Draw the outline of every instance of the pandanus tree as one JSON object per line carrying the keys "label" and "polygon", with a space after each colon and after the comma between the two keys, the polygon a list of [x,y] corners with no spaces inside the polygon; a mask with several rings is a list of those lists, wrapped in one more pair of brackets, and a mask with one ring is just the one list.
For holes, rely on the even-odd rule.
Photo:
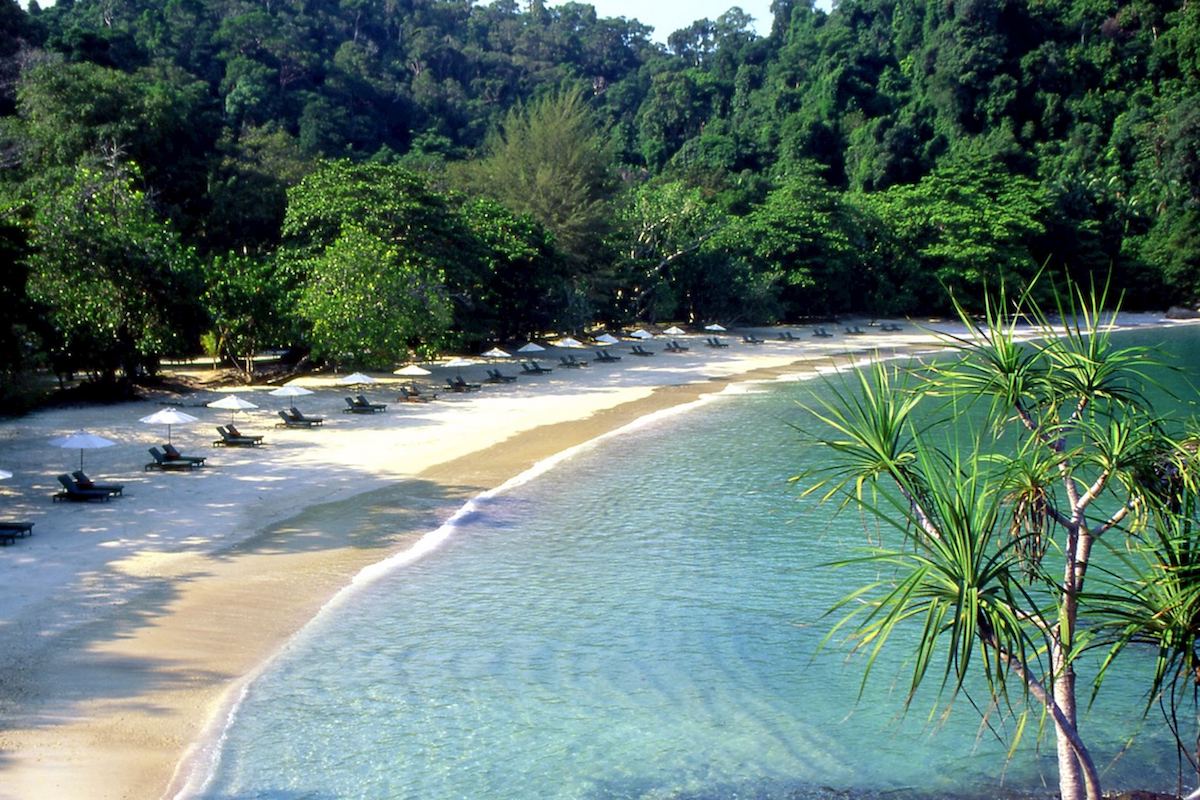
{"label": "pandanus tree", "polygon": [[[1143,392],[1153,381],[1154,353],[1143,347],[1123,346],[1110,330],[1116,312],[1105,313],[1106,292],[1070,288],[1052,318],[1023,294],[1010,299],[1002,293],[988,301],[979,321],[959,309],[966,333],[951,337],[952,357],[918,368],[877,365],[834,393],[834,399],[813,410],[825,427],[819,439],[834,454],[827,464],[800,477],[808,492],[825,500],[863,507],[897,533],[846,564],[866,560],[877,567],[878,581],[855,590],[838,604],[828,642],[844,637],[865,655],[867,676],[881,648],[901,641],[895,632],[911,625],[918,631],[907,703],[929,676],[940,673],[941,688],[952,696],[986,685],[990,709],[1014,709],[1018,739],[1030,719],[1040,719],[1055,735],[1061,797],[1067,800],[1100,800],[1100,777],[1080,726],[1076,671],[1095,664],[1093,682],[1098,689],[1113,660],[1125,653],[1157,651],[1148,697],[1162,703],[1171,721],[1200,674],[1197,649],[1200,602],[1200,540],[1195,531],[1196,447],[1161,407],[1154,407]],[[1094,567],[1094,551],[1100,542],[1117,555]],[[1107,658],[1080,659],[1097,647]]]}

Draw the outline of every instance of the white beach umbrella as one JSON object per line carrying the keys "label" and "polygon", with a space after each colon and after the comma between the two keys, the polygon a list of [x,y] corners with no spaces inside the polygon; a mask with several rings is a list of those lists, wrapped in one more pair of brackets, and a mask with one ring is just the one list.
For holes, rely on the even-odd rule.
{"label": "white beach umbrella", "polygon": [[564,337],[554,342],[555,346],[567,348],[580,348],[584,347],[583,343],[571,337]]}
{"label": "white beach umbrella", "polygon": [[0,480],[5,480],[12,477],[13,473],[6,470],[0,469]]}
{"label": "white beach umbrella", "polygon": [[83,449],[98,449],[113,446],[116,442],[101,436],[93,434],[83,430],[79,430],[66,436],[50,439],[50,445],[65,449],[80,449],[80,470],[83,470]]}
{"label": "white beach umbrella", "polygon": [[495,347],[481,354],[485,357],[492,358],[512,358],[511,354],[500,348]]}
{"label": "white beach umbrella", "polygon": [[653,334],[643,329],[638,330],[629,335],[635,338],[645,340],[653,338]]}
{"label": "white beach umbrella", "polygon": [[339,379],[338,383],[342,385],[359,385],[372,384],[376,383],[376,379],[366,374],[359,372],[354,372]]}
{"label": "white beach umbrella", "polygon": [[231,422],[238,410],[247,410],[259,408],[257,405],[240,397],[235,394],[229,394],[219,400],[208,403],[206,407],[231,410]]}
{"label": "white beach umbrella", "polygon": [[545,350],[545,348],[532,342],[531,342],[519,348],[517,352],[525,353],[536,352],[541,352]]}
{"label": "white beach umbrella", "polygon": [[596,337],[595,338],[597,342],[601,342],[607,344],[615,344],[620,341],[618,338],[606,332]]}
{"label": "white beach umbrella", "polygon": [[427,376],[432,374],[430,371],[414,364],[412,364],[396,370],[392,374],[403,376]]}
{"label": "white beach umbrella", "polygon": [[723,332],[727,330],[726,328],[718,323],[714,323],[709,325],[705,326],[705,330],[710,331],[719,332]]}
{"label": "white beach umbrella", "polygon": [[140,422],[147,424],[166,424],[168,431],[168,442],[171,443],[171,426],[177,424],[184,424],[197,421],[198,418],[174,408],[165,408],[145,417],[140,418]]}
{"label": "white beach umbrella", "polygon": [[459,368],[471,366],[476,362],[462,358],[454,358],[442,366],[450,368]]}
{"label": "white beach umbrella", "polygon": [[294,408],[294,397],[303,396],[313,394],[311,390],[305,388],[297,385],[287,384],[268,393],[273,396],[282,397],[288,397],[292,408]]}
{"label": "white beach umbrella", "polygon": [[677,326],[671,326],[664,331],[664,333],[670,335],[675,336],[684,335],[685,331]]}

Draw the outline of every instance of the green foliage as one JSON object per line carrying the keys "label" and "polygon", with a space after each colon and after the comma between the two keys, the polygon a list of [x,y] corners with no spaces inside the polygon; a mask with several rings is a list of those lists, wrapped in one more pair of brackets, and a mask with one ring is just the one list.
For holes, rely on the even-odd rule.
{"label": "green foliage", "polygon": [[216,256],[204,266],[204,289],[201,295],[201,301],[211,321],[213,340],[210,354],[228,359],[241,370],[248,383],[254,378],[254,356],[263,348],[287,343],[292,328],[289,309],[283,304],[287,294],[273,261],[232,254]]}
{"label": "green foliage", "polygon": [[344,227],[332,244],[303,264],[309,277],[301,297],[300,311],[311,324],[314,352],[335,362],[381,368],[406,360],[413,351],[434,352],[451,320],[451,306],[444,293],[444,276],[437,266],[421,259],[419,254],[404,252],[365,227],[351,224]]}
{"label": "green foliage", "polygon": [[[904,545],[875,547],[864,558],[880,566],[881,580],[853,592],[836,607],[843,615],[830,637],[846,632],[856,648],[868,651],[867,669],[904,626],[917,630],[909,699],[942,654],[942,689],[954,697],[972,672],[982,673],[994,704],[1046,714],[1060,740],[1060,793],[1067,798],[1099,798],[1099,776],[1079,730],[1074,684],[1080,654],[1090,647],[1109,647],[1109,662],[1135,642],[1155,645],[1159,657],[1149,685],[1151,698],[1169,689],[1168,719],[1179,730],[1178,710],[1199,663],[1195,625],[1196,499],[1195,438],[1169,436],[1165,409],[1155,409],[1140,390],[1153,382],[1154,357],[1146,348],[1116,346],[1104,291],[1076,292],[1060,300],[1055,325],[1028,292],[989,299],[979,325],[957,305],[968,334],[952,340],[962,357],[898,381],[895,368],[878,366],[817,413],[832,434],[821,439],[834,456],[830,463],[799,478],[825,499],[858,505],[890,524]],[[1093,545],[1102,541],[1115,552],[1126,550],[1133,580],[1088,580]],[[1018,321],[1033,320],[1039,338],[1018,344]],[[945,413],[919,410],[944,405]]]}
{"label": "green foliage", "polygon": [[120,370],[131,377],[156,368],[159,356],[187,351],[189,334],[196,335],[198,318],[187,299],[194,290],[195,257],[173,230],[154,213],[144,193],[136,188],[134,177],[120,170],[80,166],[70,182],[41,198],[32,222],[28,290],[31,299],[46,306],[56,339],[51,355],[59,372],[83,371],[110,379]]}

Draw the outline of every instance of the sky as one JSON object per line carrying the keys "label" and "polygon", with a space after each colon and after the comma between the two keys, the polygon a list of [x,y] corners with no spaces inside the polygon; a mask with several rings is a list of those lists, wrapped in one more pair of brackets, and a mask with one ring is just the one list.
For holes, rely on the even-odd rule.
{"label": "sky", "polygon": [[[694,21],[704,18],[715,20],[735,4],[754,19],[756,32],[763,37],[769,33],[772,21],[770,10],[771,0],[687,0],[577,0],[594,6],[599,17],[623,17],[637,20],[654,28],[652,39],[664,44],[671,33],[688,26]],[[552,6],[560,4],[556,2],[547,2]]]}

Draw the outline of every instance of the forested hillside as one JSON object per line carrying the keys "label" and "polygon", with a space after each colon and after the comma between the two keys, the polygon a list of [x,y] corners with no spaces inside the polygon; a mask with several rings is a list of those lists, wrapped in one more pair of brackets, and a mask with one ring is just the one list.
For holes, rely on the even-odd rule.
{"label": "forested hillside", "polygon": [[382,366],[415,351],[628,319],[769,320],[852,312],[877,315],[945,309],[947,288],[969,299],[985,281],[1022,281],[1044,265],[1051,274],[1114,279],[1137,305],[1195,302],[1200,294],[1200,11],[1190,0],[844,0],[829,14],[800,1],[776,0],[771,35],[759,38],[738,8],[671,34],[665,49],[637,21],[599,18],[590,5],[434,0],[66,0],[46,8],[0,0],[0,245],[9,264],[1,284],[0,366],[11,374],[37,366],[107,378],[153,370],[162,355],[216,349],[232,359],[265,346],[299,345],[319,356]]}

